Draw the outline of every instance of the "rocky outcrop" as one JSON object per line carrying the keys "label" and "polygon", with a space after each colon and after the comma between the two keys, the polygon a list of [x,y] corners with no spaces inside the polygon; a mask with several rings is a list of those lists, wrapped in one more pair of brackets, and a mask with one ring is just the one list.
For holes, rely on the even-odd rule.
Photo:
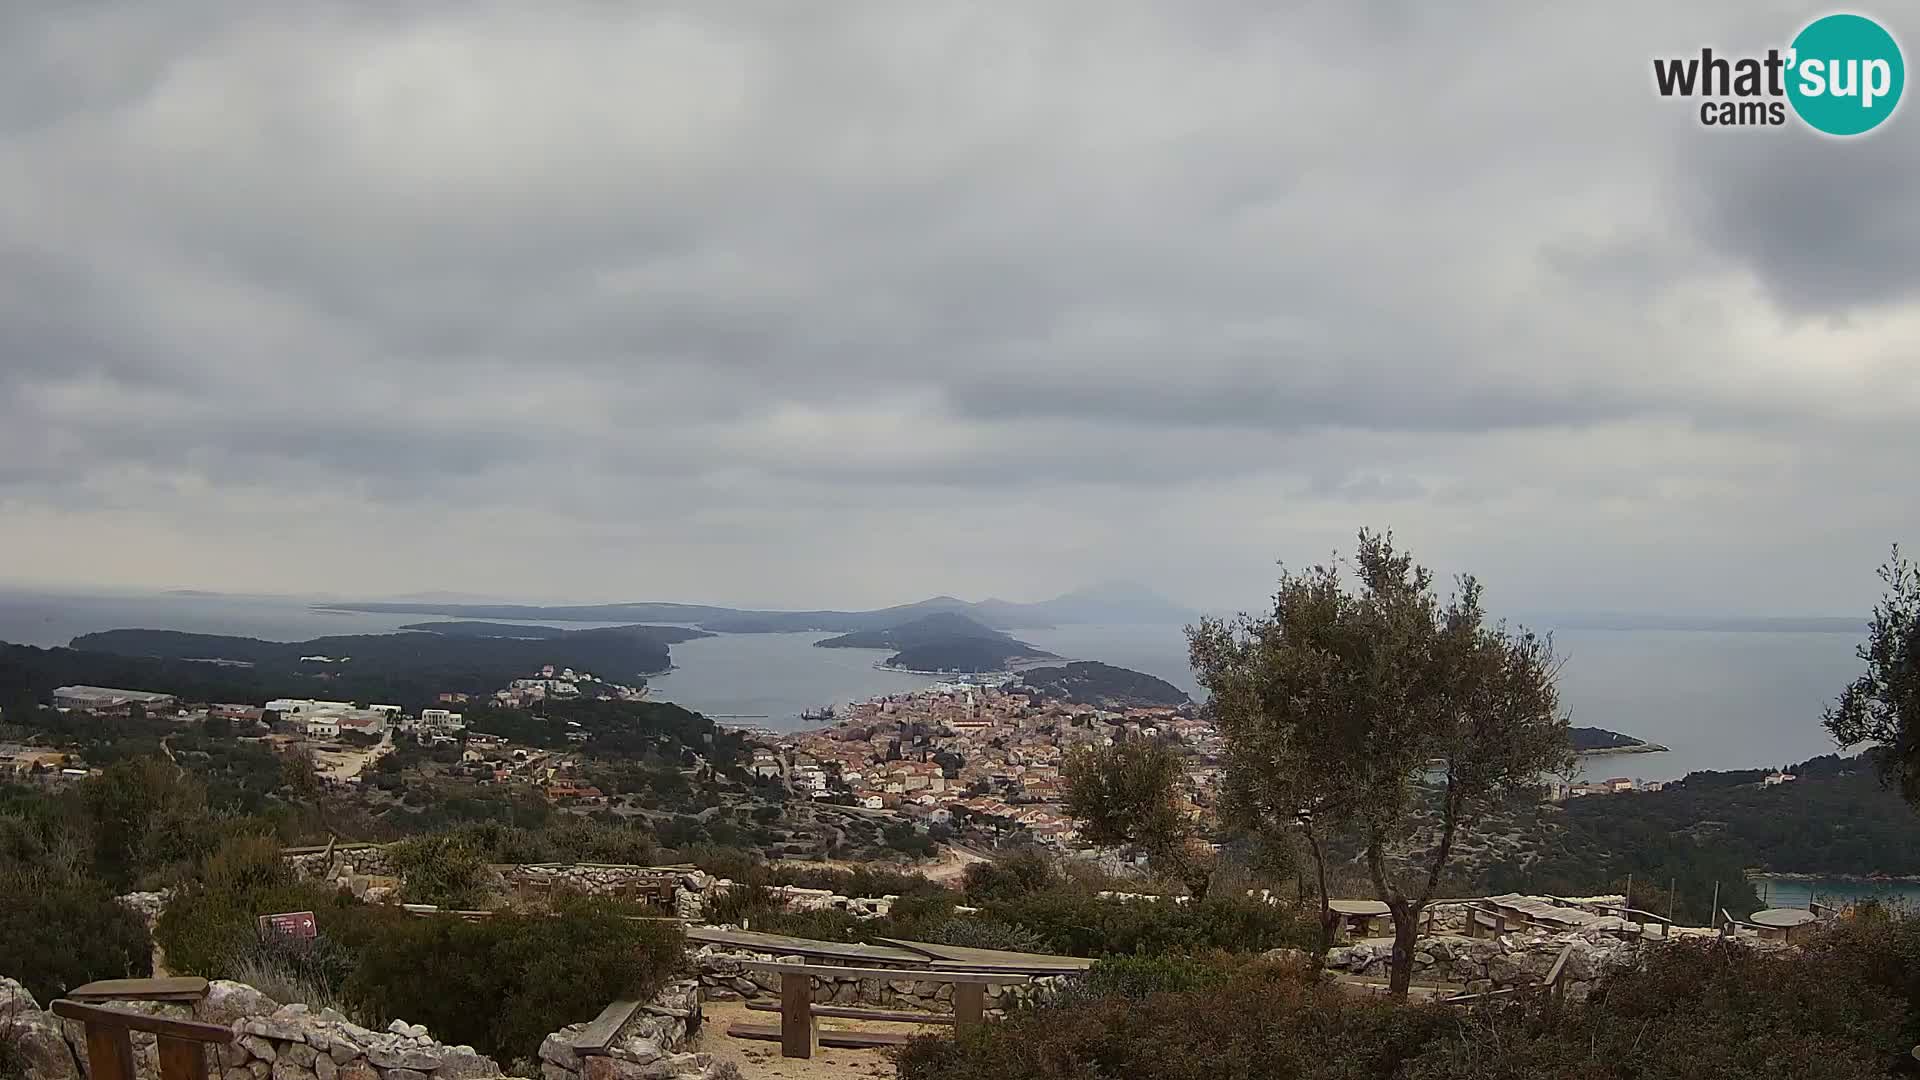
{"label": "rocky outcrop", "polygon": [[25,1080],[79,1080],[82,1072],[67,1043],[59,1019],[41,1011],[36,1000],[19,982],[0,976],[0,1041],[7,1042]]}

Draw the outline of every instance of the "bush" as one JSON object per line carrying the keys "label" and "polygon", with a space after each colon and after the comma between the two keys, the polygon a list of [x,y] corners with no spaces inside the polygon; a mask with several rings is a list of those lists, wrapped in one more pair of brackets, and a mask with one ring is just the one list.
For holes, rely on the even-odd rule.
{"label": "bush", "polygon": [[974,863],[966,867],[963,876],[964,890],[968,903],[978,905],[997,900],[1010,900],[1051,889],[1061,884],[1061,879],[1052,862],[1039,852],[1022,851],[1003,856],[991,862]]}
{"label": "bush", "polygon": [[403,880],[402,894],[411,902],[429,904],[450,909],[477,908],[483,901],[488,870],[484,857],[457,832],[417,837],[388,846],[386,852],[390,864]]}
{"label": "bush", "polygon": [[1915,1015],[1895,988],[1911,976],[1912,921],[1874,915],[1845,922],[1796,951],[1762,951],[1720,942],[1677,943],[1645,949],[1638,964],[1601,979],[1585,1003],[1558,1006],[1539,999],[1468,1011],[1350,995],[1294,966],[1162,958],[1101,961],[1075,991],[962,1036],[915,1039],[901,1054],[900,1080],[1074,1080],[1110,1076],[1157,1080],[1281,1077],[1318,1080],[1394,1077],[1400,1080],[1532,1080],[1537,1077],[1578,1077],[1584,1080],[1696,1080],[1755,1077],[1820,1077],[1861,1080],[1880,1076],[1912,1046]]}
{"label": "bush", "polygon": [[[277,846],[264,837],[245,835],[230,838],[202,861],[198,876],[175,895],[156,923],[154,935],[164,950],[169,968],[177,973],[244,980],[240,975],[277,972],[288,981],[315,980],[322,992],[335,993],[351,965],[351,958],[373,935],[378,924],[403,917],[395,909],[364,904],[317,884],[299,880],[280,858]],[[313,910],[320,937],[311,944],[262,942],[257,923],[260,915]],[[295,957],[294,949],[311,951],[314,957]]]}
{"label": "bush", "polygon": [[1292,907],[1265,903],[1248,898],[1218,897],[1190,904],[1098,898],[1070,888],[1055,889],[988,904],[982,910],[988,917],[1031,931],[1051,952],[1084,957],[1189,953],[1212,949],[1255,953],[1282,946],[1308,947],[1316,938],[1318,924]]}
{"label": "bush", "polygon": [[504,913],[472,922],[453,917],[405,918],[387,925],[361,951],[359,963],[344,987],[344,996],[357,1012],[379,1025],[397,1017],[425,1025],[443,1042],[469,1044],[500,1060],[533,1057],[543,1036],[569,1023],[591,1020],[611,1000],[652,997],[682,964],[683,938],[675,923],[629,919],[630,908],[607,901],[575,898],[563,903],[553,916]]}
{"label": "bush", "polygon": [[1144,1000],[1154,994],[1193,991],[1217,986],[1227,981],[1239,966],[1230,955],[1214,953],[1204,957],[1180,956],[1117,956],[1098,960],[1087,973],[1074,981],[1069,992],[1081,1000],[1106,998],[1115,996],[1136,1001]]}
{"label": "bush", "polygon": [[1126,1077],[1144,1080],[1220,1080],[1225,1077],[1370,1078],[1391,1076],[1429,1040],[1458,1022],[1442,1007],[1409,1008],[1380,1000],[1351,998],[1335,987],[1310,985],[1296,973],[1258,969],[1208,988],[1131,999],[1117,995],[1016,1011],[1003,1021],[959,1036],[916,1038],[901,1052],[900,1080],[1081,1080],[1092,1077]]}
{"label": "bush", "polygon": [[48,868],[15,863],[0,869],[0,972],[18,980],[44,1004],[76,986],[102,978],[143,977],[151,973],[152,946],[143,919],[114,900],[113,894],[98,881]]}
{"label": "bush", "polygon": [[958,947],[1042,953],[1048,951],[1039,936],[1031,930],[1005,923],[995,919],[975,916],[953,916],[929,926],[917,935],[917,940]]}

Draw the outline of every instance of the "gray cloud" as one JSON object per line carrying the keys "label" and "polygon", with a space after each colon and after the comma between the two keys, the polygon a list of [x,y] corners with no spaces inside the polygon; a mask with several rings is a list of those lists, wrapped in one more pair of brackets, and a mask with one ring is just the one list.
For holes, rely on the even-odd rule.
{"label": "gray cloud", "polygon": [[1491,5],[1080,2],[966,11],[876,0],[805,13],[781,4],[347,6],[268,14],[218,3],[10,7],[0,18],[0,540],[16,579],[375,592],[441,589],[804,604],[894,602],[937,591],[1033,597],[1103,576],[1136,576],[1201,605],[1257,601],[1277,559],[1315,559],[1362,524],[1392,525],[1442,568],[1473,568],[1522,606],[1844,610],[1861,606],[1884,543],[1920,527],[1897,462],[1916,457],[1914,165],[1913,117],[1855,144],[1788,130],[1709,132],[1647,85],[1650,56],[1774,43],[1806,13],[1747,4],[1595,11]]}

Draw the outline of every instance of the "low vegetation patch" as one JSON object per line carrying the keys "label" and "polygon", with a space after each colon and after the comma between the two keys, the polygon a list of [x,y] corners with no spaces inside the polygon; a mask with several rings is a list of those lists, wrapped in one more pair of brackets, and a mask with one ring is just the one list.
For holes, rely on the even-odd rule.
{"label": "low vegetation patch", "polygon": [[1920,1035],[1916,978],[1920,921],[1870,911],[1843,924],[1796,952],[1766,952],[1718,942],[1647,949],[1638,964],[1603,978],[1585,1003],[1519,1002],[1476,1011],[1355,996],[1295,965],[1227,959],[1126,959],[1101,962],[1073,992],[967,1035],[918,1038],[900,1056],[900,1080],[1084,1080],[1094,1077],[1182,1080],[1265,1077],[1334,1080],[1387,1077],[1408,1080],[1522,1080],[1554,1076],[1615,1080],[1700,1080],[1707,1077],[1883,1077]]}

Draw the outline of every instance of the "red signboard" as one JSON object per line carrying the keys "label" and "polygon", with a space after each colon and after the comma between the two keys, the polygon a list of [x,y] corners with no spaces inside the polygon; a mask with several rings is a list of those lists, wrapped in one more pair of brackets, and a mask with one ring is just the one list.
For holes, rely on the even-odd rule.
{"label": "red signboard", "polygon": [[264,936],[269,934],[293,938],[311,939],[317,936],[317,926],[314,913],[309,911],[260,916],[258,921],[260,933]]}

